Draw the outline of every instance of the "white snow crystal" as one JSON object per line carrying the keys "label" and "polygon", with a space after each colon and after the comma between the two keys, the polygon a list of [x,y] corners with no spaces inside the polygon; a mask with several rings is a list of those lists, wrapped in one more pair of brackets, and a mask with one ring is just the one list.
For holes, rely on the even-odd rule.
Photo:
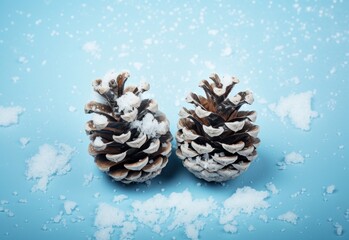
{"label": "white snow crystal", "polygon": [[114,202],[119,203],[127,199],[128,197],[128,196],[124,194],[119,194],[121,195],[114,196],[113,201]]}
{"label": "white snow crystal", "polygon": [[0,127],[3,126],[5,127],[13,124],[17,124],[18,122],[19,115],[23,113],[25,110],[24,108],[17,106],[10,107],[6,107],[0,106]]}
{"label": "white snow crystal", "polygon": [[304,163],[304,157],[298,153],[294,152],[292,152],[286,155],[284,160],[286,164],[291,165],[291,164],[295,164]]}
{"label": "white snow crystal", "polygon": [[21,137],[19,140],[21,144],[22,149],[23,148],[27,146],[26,145],[30,142],[30,138],[25,137]]}
{"label": "white snow crystal", "polygon": [[99,135],[98,138],[97,136],[93,142],[93,145],[96,147],[101,147],[105,145],[104,142],[103,142],[101,137]]}
{"label": "white snow crystal", "polygon": [[90,174],[85,174],[84,177],[84,181],[83,186],[88,186],[92,181],[94,177],[93,173],[88,173]]}
{"label": "white snow crystal", "polygon": [[223,57],[227,57],[231,55],[232,54],[232,50],[231,46],[227,45],[225,47],[221,52],[221,56]]}
{"label": "white snow crystal", "polygon": [[91,42],[86,42],[83,46],[82,48],[85,52],[89,54],[96,59],[100,59],[101,57],[101,49],[99,45],[98,45],[96,41],[89,41]]}
{"label": "white snow crystal", "polygon": [[331,194],[334,193],[334,192],[336,189],[335,185],[329,185],[328,187],[327,185],[326,192],[327,194]]}
{"label": "white snow crystal", "polygon": [[95,114],[92,116],[92,120],[95,125],[102,125],[106,124],[108,120],[107,117],[103,116],[105,115],[98,114]]}
{"label": "white snow crystal", "polygon": [[338,223],[335,223],[334,225],[336,234],[337,236],[341,236],[343,233],[343,226]]}
{"label": "white snow crystal", "polygon": [[69,146],[65,144],[59,144],[57,148],[53,146],[48,144],[44,144],[39,147],[39,152],[27,161],[27,169],[26,173],[27,179],[36,179],[37,183],[33,186],[32,191],[38,191],[36,190],[46,191],[48,183],[55,175],[63,175],[70,171],[71,167],[69,163],[71,157],[74,151],[74,149]]}
{"label": "white snow crystal", "polygon": [[151,113],[147,113],[143,118],[142,120],[137,120],[131,123],[131,128],[136,128],[141,132],[145,133],[148,137],[152,138],[156,136],[156,134],[165,134],[168,130],[168,123],[166,122],[158,122]]}
{"label": "white snow crystal", "polygon": [[67,200],[64,203],[64,207],[66,214],[70,215],[75,208],[77,207],[77,203],[73,201]]}
{"label": "white snow crystal", "polygon": [[71,112],[76,112],[77,108],[76,110],[76,107],[72,106],[69,106],[68,110]]}
{"label": "white snow crystal", "polygon": [[297,224],[297,221],[298,217],[294,212],[290,211],[287,212],[281,215],[279,215],[277,219],[283,221],[294,224]]}
{"label": "white snow crystal", "polygon": [[124,112],[128,112],[132,111],[134,107],[139,107],[141,102],[140,97],[131,92],[126,92],[126,93],[119,97],[116,101],[119,108],[119,112],[124,111]]}
{"label": "white snow crystal", "polygon": [[276,187],[272,182],[270,182],[266,184],[266,186],[267,190],[268,190],[273,194],[278,194],[279,192],[279,191]]}
{"label": "white snow crystal", "polygon": [[310,125],[311,119],[317,117],[319,114],[311,109],[311,100],[314,94],[313,92],[309,91],[296,94],[292,94],[286,97],[282,97],[277,104],[274,103],[269,105],[269,108],[273,111],[280,117],[283,122],[285,117],[289,117],[294,125],[298,128],[305,130],[310,130]]}
{"label": "white snow crystal", "polygon": [[[247,186],[242,188],[238,188],[234,194],[229,198],[224,201],[224,207],[221,211],[220,220],[220,224],[225,225],[225,230],[227,224],[231,224],[235,225],[234,222],[235,217],[241,213],[250,214],[254,213],[257,209],[265,209],[269,207],[269,204],[265,200],[270,194],[266,191],[259,191]],[[229,229],[232,227],[227,227]]]}

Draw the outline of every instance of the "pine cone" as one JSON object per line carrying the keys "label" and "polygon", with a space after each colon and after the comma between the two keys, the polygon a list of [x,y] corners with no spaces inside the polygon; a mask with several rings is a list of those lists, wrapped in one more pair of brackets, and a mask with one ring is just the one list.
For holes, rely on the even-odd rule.
{"label": "pine cone", "polygon": [[191,92],[185,100],[189,103],[196,105],[195,111],[182,108],[179,114],[181,117],[178,124],[179,129],[176,136],[177,144],[177,154],[186,168],[196,176],[205,180],[219,182],[235,178],[247,169],[252,161],[257,157],[256,148],[260,141],[257,137],[259,131],[259,127],[253,123],[256,119],[256,111],[239,111],[240,107],[245,103],[251,104],[253,101],[252,93],[248,91],[240,92],[233,97],[228,97],[234,85],[240,82],[235,77],[231,78],[228,83],[223,85],[217,74],[211,74],[210,79],[214,81],[211,84],[206,80],[201,81],[199,85],[205,91],[206,97],[199,96]]}
{"label": "pine cone", "polygon": [[124,89],[125,83],[129,76],[128,72],[122,72],[115,79],[111,79],[108,86],[104,86],[102,80],[96,80],[92,83],[94,90],[106,101],[103,103],[92,101],[85,106],[85,113],[94,113],[93,119],[86,123],[86,132],[90,137],[91,142],[88,149],[90,154],[95,158],[95,162],[100,170],[104,171],[116,180],[124,183],[139,182],[144,182],[158,175],[168,162],[168,158],[171,152],[171,144],[172,136],[169,130],[169,123],[164,114],[158,110],[157,102],[152,99],[142,99],[141,93],[149,89],[149,84],[144,83],[139,86],[129,86]]}

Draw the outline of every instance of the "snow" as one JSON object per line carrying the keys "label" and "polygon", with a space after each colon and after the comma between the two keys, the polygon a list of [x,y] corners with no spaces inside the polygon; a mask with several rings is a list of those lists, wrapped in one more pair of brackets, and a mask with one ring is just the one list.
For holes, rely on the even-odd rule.
{"label": "snow", "polygon": [[153,114],[149,113],[148,113],[141,119],[143,120],[137,120],[131,123],[131,128],[137,128],[138,130],[139,131],[145,134],[150,138],[154,138],[157,134],[165,134],[168,130],[168,126],[167,122],[160,122],[160,123],[154,118]]}
{"label": "snow", "polygon": [[326,188],[326,192],[327,194],[331,194],[335,192],[336,188],[335,185],[332,184],[332,185],[327,186]]}
{"label": "snow", "polygon": [[69,106],[68,110],[71,112],[76,112],[77,111],[76,107],[72,106]]}
{"label": "snow", "polygon": [[75,208],[77,207],[77,203],[73,201],[67,200],[64,203],[64,209],[66,214],[70,215]]}
{"label": "snow", "polygon": [[101,203],[96,210],[96,215],[94,224],[97,229],[95,236],[97,240],[106,240],[111,239],[111,237],[114,232],[114,227],[122,227],[121,234],[121,239],[127,239],[131,238],[133,233],[137,228],[136,224],[132,222],[127,221],[125,212],[121,210],[106,203]]}
{"label": "snow", "polygon": [[279,191],[276,187],[272,182],[270,182],[266,184],[266,186],[267,190],[268,190],[273,194],[278,194],[279,192]]}
{"label": "snow", "polygon": [[19,115],[21,115],[25,110],[25,109],[19,106],[15,106],[7,107],[0,106],[0,128],[1,126],[6,127],[18,123]]}
{"label": "snow", "polygon": [[247,186],[242,188],[238,188],[234,194],[229,198],[224,201],[224,207],[221,211],[220,219],[220,223],[224,225],[230,224],[235,225],[234,222],[236,216],[240,215],[240,213],[244,213],[250,215],[259,209],[266,209],[270,206],[265,200],[269,197],[269,193],[265,191],[259,191]]}
{"label": "snow", "polygon": [[70,171],[71,167],[69,163],[70,160],[74,151],[74,149],[68,145],[64,144],[60,144],[56,147],[48,144],[44,144],[39,147],[39,152],[32,157],[27,161],[27,166],[26,175],[28,180],[32,179],[37,180],[37,183],[32,187],[32,191],[36,191],[38,190],[46,192],[49,181],[55,176],[60,175],[64,175]]}
{"label": "snow", "polygon": [[294,152],[292,152],[286,155],[284,160],[287,165],[295,164],[299,164],[304,163],[304,157],[298,153]]}
{"label": "snow", "polygon": [[21,144],[22,149],[23,148],[27,146],[26,145],[30,142],[30,138],[26,137],[21,137],[19,140]]}
{"label": "snow", "polygon": [[96,41],[89,41],[91,42],[86,42],[82,47],[83,50],[87,53],[91,55],[92,57],[96,59],[100,59],[101,57],[101,49],[99,45],[98,45]]}
{"label": "snow", "polygon": [[166,222],[170,219],[173,219],[169,223],[168,230],[173,230],[180,227],[184,227],[187,237],[191,239],[199,239],[199,232],[204,226],[204,222],[199,219],[202,217],[206,217],[210,214],[218,207],[212,196],[207,199],[194,199],[189,191],[186,190],[181,193],[172,193],[167,197],[161,194],[157,194],[151,198],[145,201],[134,201],[132,204],[134,216],[139,222],[151,227],[154,232],[160,233],[160,225]]}
{"label": "snow", "polygon": [[297,224],[298,217],[294,212],[290,211],[287,212],[278,216],[277,219],[281,221],[283,221],[294,224]]}
{"label": "snow", "polygon": [[128,197],[128,196],[124,194],[119,194],[121,195],[114,196],[113,201],[113,202],[118,203],[119,203],[127,199]]}
{"label": "snow", "polygon": [[101,137],[99,135],[98,138],[97,136],[93,142],[93,145],[96,147],[101,147],[105,145],[104,142],[103,142]]}
{"label": "snow", "polygon": [[83,186],[86,186],[91,185],[89,184],[93,181],[94,177],[93,173],[88,173],[90,174],[86,174],[85,173],[84,178]]}
{"label": "snow", "polygon": [[286,117],[289,117],[292,123],[298,128],[304,130],[310,130],[310,124],[312,119],[317,117],[319,114],[311,109],[311,101],[314,93],[310,91],[306,91],[308,92],[304,92],[296,94],[292,94],[286,97],[282,97],[277,104],[274,103],[269,105],[269,108],[274,112],[280,117],[283,122]]}
{"label": "snow", "polygon": [[92,119],[93,123],[96,125],[103,125],[107,123],[108,121],[107,117],[103,116],[105,115],[97,114],[93,114]]}
{"label": "snow", "polygon": [[119,112],[123,111],[124,112],[129,112],[136,108],[140,106],[141,101],[140,97],[131,92],[126,92],[126,93],[119,97],[116,101],[119,108]]}
{"label": "snow", "polygon": [[343,233],[343,226],[338,223],[335,223],[334,226],[336,235],[339,236],[341,236]]}

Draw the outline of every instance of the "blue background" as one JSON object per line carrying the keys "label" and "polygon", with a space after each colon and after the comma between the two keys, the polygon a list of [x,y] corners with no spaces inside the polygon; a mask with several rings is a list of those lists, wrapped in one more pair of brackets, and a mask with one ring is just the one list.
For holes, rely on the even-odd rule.
{"label": "blue background", "polygon": [[[112,203],[113,195],[126,194],[129,198],[117,207],[130,211],[133,200],[146,200],[158,192],[166,195],[188,189],[196,199],[212,196],[219,202],[228,198],[240,187],[249,186],[258,190],[266,190],[265,184],[272,181],[281,192],[266,200],[272,205],[268,210],[237,217],[239,232],[234,235],[225,232],[217,220],[205,219],[205,229],[200,232],[200,238],[239,239],[252,239],[272,237],[276,239],[348,239],[349,221],[345,214],[349,207],[348,172],[348,109],[349,6],[348,1],[180,1],[83,1],[45,1],[0,1],[0,105],[6,107],[12,104],[24,107],[26,111],[21,115],[19,124],[0,128],[0,200],[9,201],[5,206],[15,214],[12,218],[0,211],[0,239],[28,239],[29,233],[33,239],[92,238],[96,229],[93,225],[96,208],[100,202]],[[150,184],[126,185],[115,183],[97,169],[87,152],[88,138],[84,132],[84,123],[91,117],[84,114],[83,107],[92,97],[91,81],[100,77],[113,68],[117,71],[127,69],[132,73],[128,84],[136,84],[143,78],[151,84],[150,92],[156,98],[162,111],[166,113],[171,123],[171,131],[175,135],[180,106],[185,105],[184,98],[189,91],[203,93],[197,86],[199,81],[216,72],[220,75],[235,75],[242,81],[233,92],[249,89],[253,91],[256,99],[255,103],[247,108],[259,112],[257,123],[261,127],[259,157],[242,176],[225,184],[208,184],[193,177],[181,164],[174,152],[162,174]],[[30,192],[35,182],[26,180],[26,160],[38,153],[38,147],[45,143],[65,143],[77,149],[71,161],[72,170],[66,175],[54,177],[48,186],[48,192]],[[303,131],[294,127],[290,121],[283,122],[268,108],[268,104],[278,102],[280,96],[316,90],[311,108],[319,113],[319,117],[311,121],[311,131]],[[59,199],[60,194],[78,203],[78,208],[72,216],[65,216],[67,225],[51,223],[51,218],[63,210],[63,201]],[[281,172],[277,165],[292,150],[306,156],[304,164],[289,166]],[[280,215],[290,210],[300,216],[296,225],[274,220]],[[134,238],[139,239],[161,237],[139,224]],[[100,48],[99,58],[83,50],[84,43],[96,41]],[[171,232],[165,232],[165,238],[185,238],[183,227]],[[344,227],[343,236],[337,237],[333,225],[336,221]],[[83,186],[84,175],[93,173],[95,179],[87,186]],[[30,143],[23,150],[18,140],[22,137],[30,137]],[[337,187],[332,195],[324,195],[325,188],[332,184]],[[266,224],[258,218],[259,214],[266,214],[270,221]],[[228,45],[232,50],[230,55],[222,57],[222,52]],[[304,187],[306,192],[295,198],[290,196]],[[72,223],[77,216],[84,216],[84,221]],[[69,106],[77,107],[77,112],[69,112]],[[255,231],[247,231],[250,225],[254,225]],[[26,199],[28,203],[19,203],[19,199]],[[139,70],[134,63],[143,63]],[[25,57],[28,62],[21,62],[20,57]],[[299,84],[294,83],[295,78],[299,78]],[[20,77],[14,84],[13,77]],[[46,223],[48,230],[41,230]]]}

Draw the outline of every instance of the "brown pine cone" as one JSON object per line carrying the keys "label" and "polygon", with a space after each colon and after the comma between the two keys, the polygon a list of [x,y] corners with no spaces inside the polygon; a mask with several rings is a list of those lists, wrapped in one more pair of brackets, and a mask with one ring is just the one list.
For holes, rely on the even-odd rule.
{"label": "brown pine cone", "polygon": [[228,97],[234,85],[239,82],[237,78],[232,77],[227,84],[223,85],[217,74],[211,74],[210,79],[214,82],[210,84],[207,80],[202,80],[199,86],[205,91],[206,97],[199,96],[191,92],[186,99],[187,103],[192,103],[197,107],[193,110],[182,108],[179,114],[180,118],[178,125],[179,129],[176,136],[177,144],[177,154],[186,168],[196,176],[205,180],[219,182],[235,178],[247,169],[252,161],[257,157],[256,148],[261,141],[257,137],[260,128],[253,123],[256,119],[256,111],[240,111],[240,107],[245,103],[250,104],[254,101],[251,91],[240,92],[233,97]]}
{"label": "brown pine cone", "polygon": [[149,84],[144,83],[139,86],[129,86],[124,88],[125,83],[129,76],[128,72],[123,72],[118,75],[116,79],[111,79],[106,87],[101,80],[95,80],[93,83],[94,90],[106,101],[102,102],[91,101],[85,107],[85,112],[94,114],[93,118],[86,123],[86,132],[90,137],[91,142],[88,149],[89,153],[94,157],[96,163],[100,170],[104,171],[114,179],[124,183],[139,182],[143,182],[153,178],[158,175],[168,162],[168,158],[171,153],[171,144],[172,136],[169,130],[169,123],[164,114],[158,110],[158,106],[155,100],[151,99],[142,99],[142,92],[149,90]]}

